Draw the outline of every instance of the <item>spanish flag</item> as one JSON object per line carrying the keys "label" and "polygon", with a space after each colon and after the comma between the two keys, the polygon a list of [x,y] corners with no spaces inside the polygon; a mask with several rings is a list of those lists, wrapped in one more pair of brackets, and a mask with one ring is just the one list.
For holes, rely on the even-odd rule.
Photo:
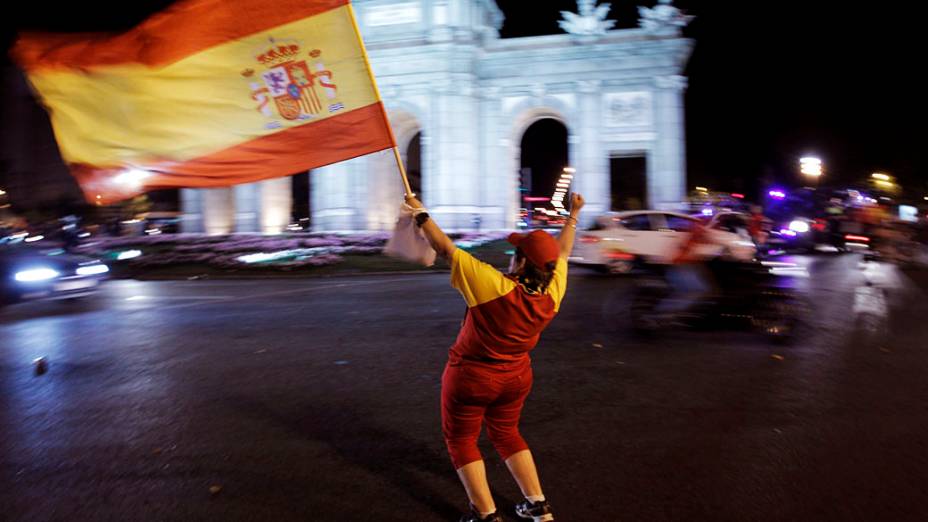
{"label": "spanish flag", "polygon": [[128,32],[120,35],[23,34],[14,46],[13,55],[49,113],[61,152],[89,201],[107,204],[154,189],[188,187],[222,187],[292,174],[393,147],[394,141],[365,53],[349,0],[182,0]]}

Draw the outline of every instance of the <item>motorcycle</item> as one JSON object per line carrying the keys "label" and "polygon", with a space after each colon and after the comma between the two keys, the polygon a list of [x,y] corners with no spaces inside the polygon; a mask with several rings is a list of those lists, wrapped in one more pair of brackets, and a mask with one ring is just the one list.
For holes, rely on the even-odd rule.
{"label": "motorcycle", "polygon": [[717,260],[706,262],[706,268],[711,277],[714,289],[710,294],[685,312],[665,313],[659,311],[659,305],[673,296],[673,289],[667,280],[664,268],[654,266],[636,282],[635,291],[631,303],[630,318],[633,331],[641,335],[654,335],[667,328],[682,327],[697,329],[714,329],[738,326],[744,326],[763,335],[773,342],[786,344],[794,340],[798,328],[807,308],[791,277],[778,274],[769,266],[760,262],[747,263]]}

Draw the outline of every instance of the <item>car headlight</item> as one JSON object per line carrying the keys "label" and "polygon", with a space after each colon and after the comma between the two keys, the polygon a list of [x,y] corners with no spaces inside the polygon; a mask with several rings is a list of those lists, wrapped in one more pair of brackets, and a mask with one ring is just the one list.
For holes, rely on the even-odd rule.
{"label": "car headlight", "polygon": [[798,220],[793,220],[789,225],[789,230],[799,233],[805,233],[809,231],[810,227],[808,223],[804,221]]}
{"label": "car headlight", "polygon": [[118,253],[117,260],[121,261],[136,258],[142,255],[142,252],[139,250],[129,250]]}
{"label": "car headlight", "polygon": [[59,272],[49,268],[36,268],[18,272],[14,275],[15,280],[21,282],[36,282],[50,280],[60,276]]}
{"label": "car headlight", "polygon": [[92,264],[94,265],[83,266],[79,267],[76,271],[77,275],[85,276],[89,276],[103,274],[108,272],[109,270],[108,266],[104,264]]}

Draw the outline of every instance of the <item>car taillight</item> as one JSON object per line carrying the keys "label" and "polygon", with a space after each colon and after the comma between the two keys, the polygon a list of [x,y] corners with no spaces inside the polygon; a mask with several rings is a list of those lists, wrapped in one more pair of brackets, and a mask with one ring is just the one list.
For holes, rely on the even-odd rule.
{"label": "car taillight", "polygon": [[583,243],[597,243],[601,241],[601,238],[600,238],[596,236],[585,235],[580,237],[580,242]]}
{"label": "car taillight", "polygon": [[868,237],[848,234],[849,235],[845,235],[845,239],[846,241],[850,241],[869,242],[870,240]]}
{"label": "car taillight", "polygon": [[607,258],[616,260],[629,261],[634,259],[633,255],[623,251],[618,250],[614,250],[604,254]]}

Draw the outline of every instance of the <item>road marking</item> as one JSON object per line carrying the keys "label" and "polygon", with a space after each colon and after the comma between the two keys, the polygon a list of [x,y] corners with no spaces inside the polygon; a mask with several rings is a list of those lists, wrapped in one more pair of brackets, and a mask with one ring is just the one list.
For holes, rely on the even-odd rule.
{"label": "road marking", "polygon": [[154,300],[218,300],[234,298],[236,296],[162,296],[140,295],[138,296],[134,296],[124,299],[127,301]]}
{"label": "road marking", "polygon": [[224,301],[242,301],[310,292],[317,290],[323,290],[337,288],[346,288],[404,281],[409,281],[409,277],[397,278],[346,283],[341,283],[305,288],[262,293],[243,296],[216,296],[219,298],[210,301],[200,300],[197,302],[163,306],[158,307],[159,310],[170,310],[200,306],[206,304],[212,304]]}
{"label": "road marking", "polygon": [[903,282],[902,277],[895,266],[877,262],[869,262],[865,261],[862,270],[863,277],[868,283],[882,288],[897,289],[901,289],[906,286]]}

